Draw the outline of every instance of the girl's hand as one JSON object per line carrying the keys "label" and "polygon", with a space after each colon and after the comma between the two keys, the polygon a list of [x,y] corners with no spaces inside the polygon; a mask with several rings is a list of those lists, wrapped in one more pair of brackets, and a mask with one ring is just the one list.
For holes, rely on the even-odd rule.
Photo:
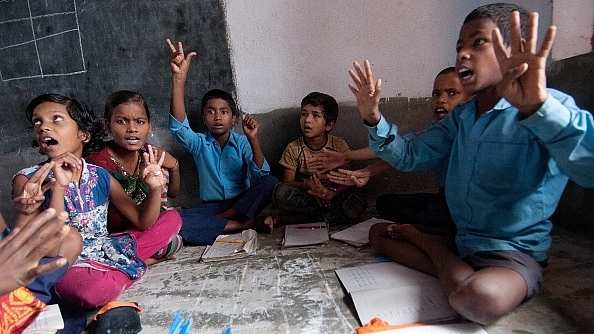
{"label": "girl's hand", "polygon": [[56,185],[60,186],[65,187],[71,182],[76,171],[82,168],[81,159],[73,154],[71,153],[65,153],[52,159],[54,165],[52,169],[56,183]]}
{"label": "girl's hand", "polygon": [[257,137],[258,132],[259,128],[259,123],[251,116],[243,113],[242,118],[242,127],[245,135],[249,138],[253,138]]}
{"label": "girl's hand", "polygon": [[[158,188],[162,188],[166,181],[162,171],[162,165],[165,159],[165,155],[163,150],[159,156],[157,150],[154,150],[152,146],[148,144],[148,152],[143,153],[143,161],[140,168],[140,174],[144,182],[152,189]],[[157,156],[159,157],[157,161]]]}
{"label": "girl's hand", "polygon": [[162,154],[165,155],[164,162],[163,160],[162,168],[171,169],[178,167],[179,164],[177,159],[168,152],[158,147],[152,146],[155,156],[160,157]]}
{"label": "girl's hand", "polygon": [[24,185],[18,197],[14,198],[13,202],[16,209],[20,214],[27,215],[35,213],[43,203],[45,199],[44,193],[53,186],[56,180],[52,178],[49,182],[44,185],[43,183],[55,163],[51,161],[38,169]]}
{"label": "girl's hand", "polygon": [[177,50],[171,41],[168,39],[166,40],[172,53],[170,60],[170,66],[171,70],[174,75],[186,75],[188,71],[192,58],[198,53],[192,52],[185,56],[184,55],[183,47],[181,42],[178,42],[178,46]]}

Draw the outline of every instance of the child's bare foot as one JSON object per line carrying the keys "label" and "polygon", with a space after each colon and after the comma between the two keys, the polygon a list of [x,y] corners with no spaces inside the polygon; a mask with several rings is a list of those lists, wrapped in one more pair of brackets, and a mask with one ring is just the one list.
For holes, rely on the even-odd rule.
{"label": "child's bare foot", "polygon": [[250,227],[257,231],[263,231],[268,233],[272,233],[277,220],[270,216],[265,216],[267,217],[256,217],[246,222],[246,227]]}
{"label": "child's bare foot", "polygon": [[175,260],[177,257],[176,253],[168,257],[158,258],[152,258],[154,257],[149,258],[144,261],[147,266],[151,266],[155,264],[169,260]]}

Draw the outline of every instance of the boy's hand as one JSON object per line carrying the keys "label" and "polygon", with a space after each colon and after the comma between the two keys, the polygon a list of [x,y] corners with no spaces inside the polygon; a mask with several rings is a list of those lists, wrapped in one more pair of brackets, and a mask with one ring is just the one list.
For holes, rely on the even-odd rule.
{"label": "boy's hand", "polygon": [[44,193],[54,185],[55,179],[52,180],[44,185],[42,184],[55,163],[53,162],[49,162],[38,169],[24,185],[19,196],[14,198],[13,202],[17,211],[22,214],[29,215],[37,211],[37,209],[41,206],[45,199]]}
{"label": "boy's hand", "polygon": [[60,244],[69,231],[69,227],[63,223],[68,215],[64,212],[56,213],[55,209],[49,208],[39,214],[22,226],[14,228],[9,235],[0,242],[0,266],[3,273],[3,279],[0,283],[0,294],[7,293],[32,282],[34,278],[64,265],[68,262],[65,257],[39,266],[39,260],[50,252]]}
{"label": "boy's hand", "polygon": [[518,109],[522,113],[527,116],[531,115],[539,109],[548,96],[546,89],[546,75],[545,70],[547,58],[554,41],[556,30],[554,26],[549,27],[546,33],[539,52],[535,53],[536,49],[538,25],[538,13],[531,13],[527,27],[526,40],[522,40],[520,28],[520,17],[518,12],[513,12],[510,21],[510,45],[511,51],[508,57],[499,29],[495,29],[493,33],[494,49],[503,78],[497,86],[497,93]]}
{"label": "boy's hand", "polygon": [[330,203],[332,199],[336,196],[336,190],[328,188],[323,185],[319,179],[318,175],[314,173],[311,177],[308,187],[308,193],[314,196],[320,206],[328,207],[332,203]]}
{"label": "boy's hand", "polygon": [[344,154],[324,147],[323,151],[325,155],[308,159],[306,163],[307,169],[314,170],[318,173],[325,173],[343,165],[348,162],[344,159]]}
{"label": "boy's hand", "polygon": [[350,89],[357,98],[358,108],[361,116],[369,125],[374,126],[378,123],[381,117],[379,110],[379,104],[381,88],[381,79],[378,79],[375,83],[368,59],[364,61],[365,73],[359,64],[356,60],[353,64],[357,73],[350,68],[349,73],[354,82],[348,85]]}
{"label": "boy's hand", "polygon": [[143,160],[139,172],[144,182],[152,189],[158,189],[164,186],[166,181],[162,171],[162,165],[165,158],[165,154],[162,150],[160,156],[158,151],[154,150],[151,145],[148,145],[147,150],[148,152],[143,153]]}
{"label": "boy's hand", "polygon": [[362,187],[367,184],[371,176],[370,171],[364,168],[359,170],[352,170],[338,169],[338,171],[329,171],[328,176],[329,180],[337,184],[352,186]]}
{"label": "boy's hand", "polygon": [[259,128],[259,124],[253,117],[249,115],[243,114],[242,117],[242,127],[245,135],[249,138],[253,138],[257,137],[258,132]]}
{"label": "boy's hand", "polygon": [[177,50],[171,41],[167,38],[167,42],[172,53],[170,60],[170,67],[173,75],[181,75],[185,76],[187,74],[192,58],[198,54],[196,52],[192,52],[185,56],[184,55],[183,47],[181,42],[178,42],[178,46]]}

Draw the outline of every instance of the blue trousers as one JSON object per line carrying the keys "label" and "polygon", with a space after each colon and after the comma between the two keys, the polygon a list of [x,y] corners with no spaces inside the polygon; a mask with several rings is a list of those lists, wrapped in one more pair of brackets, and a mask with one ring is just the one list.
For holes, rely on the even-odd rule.
{"label": "blue trousers", "polygon": [[257,216],[272,200],[272,192],[278,181],[274,176],[267,175],[261,177],[254,182],[247,191],[232,199],[219,201],[207,201],[196,207],[187,209],[183,209],[179,212],[182,219],[182,227],[180,233],[185,243],[192,245],[208,245],[212,244],[218,235],[221,234],[228,221],[216,216],[232,208],[241,213],[247,219],[251,219]]}

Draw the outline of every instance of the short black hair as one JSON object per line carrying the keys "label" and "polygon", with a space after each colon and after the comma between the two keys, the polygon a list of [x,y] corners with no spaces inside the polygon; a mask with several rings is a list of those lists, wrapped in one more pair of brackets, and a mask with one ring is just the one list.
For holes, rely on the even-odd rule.
{"label": "short black hair", "polygon": [[[105,137],[105,132],[101,120],[97,119],[93,110],[85,104],[76,100],[63,95],[55,94],[43,94],[33,99],[26,108],[26,117],[33,125],[33,113],[36,107],[45,102],[51,102],[64,105],[68,114],[76,123],[79,129],[90,134],[89,142],[83,144],[82,158],[86,157],[93,152],[100,151],[104,146],[103,140]],[[38,143],[33,139],[32,147],[38,147]]]}
{"label": "short black hair", "polygon": [[104,112],[104,118],[106,122],[109,122],[112,116],[114,110],[118,105],[126,103],[136,102],[140,102],[143,106],[146,112],[147,118],[150,123],[150,112],[147,104],[144,98],[141,94],[132,91],[126,90],[121,90],[113,93],[109,95],[106,101]]}
{"label": "short black hair", "polygon": [[440,71],[436,77],[438,76],[447,74],[452,73],[456,74],[455,67],[447,67]]}
{"label": "short black hair", "polygon": [[201,111],[203,115],[208,101],[212,99],[221,99],[226,101],[229,105],[231,109],[233,116],[239,117],[240,113],[233,96],[229,93],[220,89],[213,89],[204,94],[201,105]]}
{"label": "short black hair", "polygon": [[506,3],[494,3],[481,6],[475,9],[465,17],[464,24],[468,23],[470,21],[485,18],[491,19],[498,27],[503,38],[504,45],[509,46],[510,42],[510,17],[513,11],[518,11],[520,14],[520,25],[522,37],[525,37],[528,18],[530,14],[528,11],[518,5]]}
{"label": "short black hair", "polygon": [[301,100],[301,108],[308,104],[317,107],[321,106],[323,109],[324,114],[323,114],[327,124],[330,122],[336,123],[338,116],[338,105],[336,100],[330,95],[318,92],[311,92]]}

